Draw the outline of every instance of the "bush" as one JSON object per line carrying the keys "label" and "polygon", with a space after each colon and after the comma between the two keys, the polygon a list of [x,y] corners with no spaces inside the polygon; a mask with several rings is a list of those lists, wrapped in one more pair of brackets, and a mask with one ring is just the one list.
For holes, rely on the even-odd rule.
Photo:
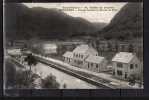
{"label": "bush", "polygon": [[33,73],[29,70],[25,71],[18,71],[16,74],[15,83],[16,81],[15,88],[34,88],[35,86],[34,82],[35,80],[36,79],[40,77],[38,75]]}
{"label": "bush", "polygon": [[7,87],[13,87],[15,84],[15,80],[16,70],[14,65],[7,59],[6,58],[5,65],[5,69],[4,76],[7,76],[3,79],[7,82],[5,84],[7,89]]}
{"label": "bush", "polygon": [[60,84],[56,81],[56,77],[51,74],[50,75],[45,78],[46,79],[42,79],[42,83],[41,87],[44,88],[53,88],[51,89],[55,88],[59,88],[60,86]]}

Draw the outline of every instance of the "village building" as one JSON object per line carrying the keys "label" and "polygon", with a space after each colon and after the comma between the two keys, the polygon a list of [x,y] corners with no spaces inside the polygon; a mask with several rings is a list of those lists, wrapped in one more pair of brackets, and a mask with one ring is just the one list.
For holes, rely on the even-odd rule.
{"label": "village building", "polygon": [[107,71],[107,61],[104,57],[98,56],[89,55],[85,61],[84,67],[87,69],[88,69],[92,71],[99,72],[103,71]]}
{"label": "village building", "polygon": [[118,78],[126,80],[129,79],[130,76],[133,75],[138,75],[138,77],[141,73],[143,69],[141,63],[138,58],[137,58],[135,54],[127,52],[120,52],[118,53],[114,56],[112,60],[113,64],[113,75]]}
{"label": "village building", "polygon": [[104,57],[98,56],[98,52],[91,46],[90,45],[86,45],[82,44],[84,45],[80,45],[75,48],[72,52],[68,51],[63,54],[64,62],[68,63],[77,67],[83,68],[86,69],[97,72],[106,71],[107,69],[106,64],[107,66],[107,61]]}
{"label": "village building", "polygon": [[69,63],[71,64],[72,62],[73,57],[73,53],[69,51],[68,51],[64,53],[63,56],[64,62]]}
{"label": "village building", "polygon": [[87,45],[81,45],[77,47],[72,51],[73,53],[73,65],[77,66],[78,67],[83,67],[85,59],[90,55],[97,56],[98,56],[98,52],[91,46]]}
{"label": "village building", "polygon": [[26,44],[26,40],[14,40],[14,42],[13,40],[11,44],[10,42],[11,46],[12,46],[16,48],[23,48]]}
{"label": "village building", "polygon": [[18,55],[21,55],[22,53],[21,54],[21,49],[20,49],[14,48],[16,49],[8,49],[6,52],[11,55],[16,55],[14,56]]}
{"label": "village building", "polygon": [[56,54],[57,52],[57,45],[55,44],[46,43],[42,44],[41,50],[42,54],[47,55],[52,54]]}

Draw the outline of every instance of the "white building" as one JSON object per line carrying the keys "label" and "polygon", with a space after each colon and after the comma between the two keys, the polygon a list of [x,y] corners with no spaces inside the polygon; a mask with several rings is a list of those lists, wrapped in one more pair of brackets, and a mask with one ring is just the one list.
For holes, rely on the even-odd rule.
{"label": "white building", "polygon": [[79,45],[79,46],[75,48],[72,52],[68,52],[67,50],[66,54],[65,52],[63,56],[64,58],[64,62],[66,62],[77,67],[84,68],[89,70],[98,72],[102,71],[106,71],[107,69],[107,60],[103,57],[98,56],[98,52],[92,47],[87,45]]}
{"label": "white building", "polygon": [[75,48],[72,52],[73,52],[73,65],[77,66],[78,67],[83,67],[85,59],[90,55],[97,56],[98,56],[98,52],[92,47],[87,45],[79,45],[79,46]]}
{"label": "white building", "polygon": [[21,54],[21,49],[7,49],[7,53],[11,55],[21,55],[22,53]]}
{"label": "white building", "polygon": [[57,45],[55,44],[46,43],[42,45],[42,49],[44,54],[56,54],[57,52]]}
{"label": "white building", "polygon": [[97,56],[89,55],[85,61],[84,67],[87,69],[91,70],[92,71],[99,72],[108,70],[107,69],[107,60],[103,57]]}
{"label": "white building", "polygon": [[142,70],[143,70],[142,66],[138,58],[133,53],[125,52],[120,52],[118,53],[114,56],[112,60],[113,64],[113,72],[114,76],[118,78],[127,80],[128,79],[130,75],[134,74],[136,75],[140,75]]}
{"label": "white building", "polygon": [[64,62],[69,63],[71,64],[72,62],[73,57],[73,53],[69,51],[67,51],[67,52],[63,54],[64,60]]}

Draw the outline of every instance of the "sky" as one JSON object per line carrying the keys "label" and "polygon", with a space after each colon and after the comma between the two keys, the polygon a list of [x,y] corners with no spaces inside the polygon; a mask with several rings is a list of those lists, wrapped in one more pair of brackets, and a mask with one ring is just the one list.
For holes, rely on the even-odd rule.
{"label": "sky", "polygon": [[95,2],[93,3],[22,3],[24,4],[30,8],[35,7],[52,8],[56,8],[61,10],[67,14],[72,16],[75,17],[81,17],[91,22],[100,22],[109,23],[114,16],[126,3],[127,2],[115,3],[100,3]]}

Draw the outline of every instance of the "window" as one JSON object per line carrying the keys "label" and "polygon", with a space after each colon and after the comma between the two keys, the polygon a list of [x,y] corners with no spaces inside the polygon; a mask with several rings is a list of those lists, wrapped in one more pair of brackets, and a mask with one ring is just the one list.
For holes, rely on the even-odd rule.
{"label": "window", "polygon": [[76,57],[78,57],[78,54],[76,54]]}
{"label": "window", "polygon": [[123,66],[123,64],[121,63],[117,63],[117,67],[118,67],[122,68]]}
{"label": "window", "polygon": [[113,71],[113,75],[115,75],[115,71]]}
{"label": "window", "polygon": [[125,72],[125,80],[127,77],[127,72]]}
{"label": "window", "polygon": [[98,64],[96,64],[96,68],[98,68]]}
{"label": "window", "polygon": [[117,75],[123,76],[122,75],[122,71],[118,70],[117,71]]}
{"label": "window", "polygon": [[135,67],[138,68],[138,66],[139,65],[135,64]]}
{"label": "window", "polygon": [[91,63],[91,66],[93,66],[93,63]]}
{"label": "window", "polygon": [[89,67],[89,62],[88,64],[88,69]]}
{"label": "window", "polygon": [[83,58],[83,55],[81,55],[81,58]]}
{"label": "window", "polygon": [[134,64],[130,64],[130,69],[133,69],[134,66],[132,65]]}

